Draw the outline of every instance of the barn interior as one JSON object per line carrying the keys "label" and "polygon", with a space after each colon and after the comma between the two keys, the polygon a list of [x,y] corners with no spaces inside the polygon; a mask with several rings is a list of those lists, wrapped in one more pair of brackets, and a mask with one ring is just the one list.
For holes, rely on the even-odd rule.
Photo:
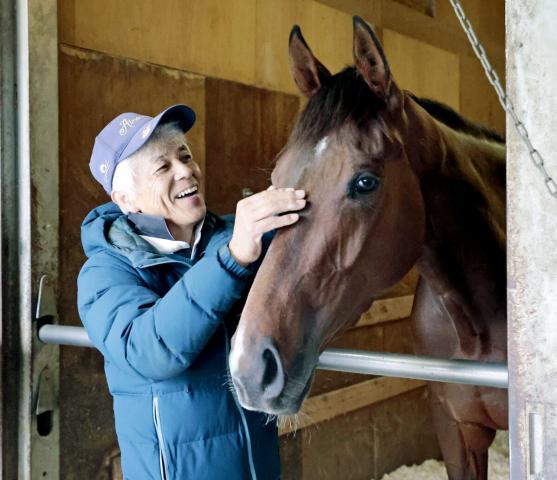
{"label": "barn interior", "polygon": [[[218,214],[232,213],[243,195],[268,188],[275,155],[281,150],[305,101],[293,82],[288,65],[288,36],[293,25],[298,24],[315,55],[334,73],[352,63],[352,16],[357,14],[372,24],[381,41],[397,84],[416,95],[441,101],[467,118],[505,135],[505,114],[448,0],[265,0],[176,0],[117,2],[109,0],[44,2],[55,12],[57,100],[46,104],[44,115],[56,123],[59,143],[57,214],[58,265],[55,286],[58,322],[81,327],[76,304],[76,277],[85,259],[80,242],[80,223],[92,208],[107,201],[106,194],[91,176],[88,165],[94,138],[103,126],[122,111],[154,115],[170,105],[184,102],[196,111],[198,120],[188,136],[195,157],[205,173],[208,209]],[[428,404],[428,394],[424,381],[360,375],[319,370],[300,416],[279,426],[283,479],[379,479],[401,466],[441,458]],[[106,385],[101,354],[92,348],[59,347],[58,410],[52,434],[60,479],[122,479],[115,431],[111,397]],[[331,347],[412,354],[412,336],[409,319],[418,275],[414,270],[364,314],[358,323],[333,341]],[[462,4],[497,73],[505,81],[505,0],[464,0]]]}

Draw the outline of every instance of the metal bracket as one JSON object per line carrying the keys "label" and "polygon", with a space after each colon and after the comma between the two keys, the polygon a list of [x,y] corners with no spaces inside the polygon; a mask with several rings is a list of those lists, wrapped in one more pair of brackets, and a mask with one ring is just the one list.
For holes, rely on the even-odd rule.
{"label": "metal bracket", "polygon": [[59,450],[60,438],[59,381],[59,350],[58,346],[46,345],[40,341],[39,332],[45,328],[55,328],[54,324],[58,321],[58,315],[54,281],[52,275],[40,275],[33,318],[33,331],[31,392],[32,398],[29,408],[31,430],[30,435],[31,453],[30,476],[24,478],[60,478]]}
{"label": "metal bracket", "polygon": [[35,411],[36,415],[40,415],[47,412],[52,411],[56,408],[57,400],[53,383],[48,367],[44,368],[39,377],[37,396],[37,403]]}
{"label": "metal bracket", "polygon": [[[51,433],[53,426],[53,414],[58,404],[58,400],[54,380],[47,363],[39,375],[36,386],[36,406],[35,410],[37,433],[43,437],[47,436]],[[40,330],[46,325],[53,324],[57,316],[56,301],[53,287],[47,275],[42,275],[39,282],[37,301],[35,316],[37,337],[39,337]]]}
{"label": "metal bracket", "polygon": [[35,411],[37,423],[37,433],[41,436],[48,436],[52,430],[53,424],[53,411],[57,408],[58,402],[54,382],[48,367],[45,367],[40,374],[37,387],[37,401]]}
{"label": "metal bracket", "polygon": [[56,299],[51,281],[47,275],[42,275],[40,279],[38,293],[35,317],[37,324],[37,332],[44,324],[53,324],[58,315],[57,312]]}
{"label": "metal bracket", "polygon": [[527,408],[528,448],[527,456],[528,460],[528,467],[527,478],[530,480],[540,480],[543,478],[544,448],[544,437],[545,407],[543,403],[531,402],[527,402]]}

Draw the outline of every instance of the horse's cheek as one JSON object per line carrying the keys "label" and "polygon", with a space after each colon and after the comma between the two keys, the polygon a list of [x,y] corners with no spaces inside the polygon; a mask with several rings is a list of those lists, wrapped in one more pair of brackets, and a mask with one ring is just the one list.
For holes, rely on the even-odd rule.
{"label": "horse's cheek", "polygon": [[418,180],[412,172],[408,165],[404,172],[404,181],[399,189],[400,193],[400,204],[396,210],[399,217],[397,220],[398,240],[400,251],[406,253],[407,261],[412,264],[409,268],[414,264],[420,254],[425,234],[425,209],[424,202]]}
{"label": "horse's cheek", "polygon": [[[378,219],[373,241],[368,244],[375,244],[379,248],[375,249],[381,255],[376,259],[377,265],[385,275],[381,288],[389,288],[400,280],[413,266],[420,256],[424,238],[425,226],[425,213],[423,200],[417,179],[409,169],[398,168],[392,172],[398,182],[390,184],[391,188],[385,191],[379,209],[381,217]],[[400,162],[399,166],[403,166],[404,162]]]}

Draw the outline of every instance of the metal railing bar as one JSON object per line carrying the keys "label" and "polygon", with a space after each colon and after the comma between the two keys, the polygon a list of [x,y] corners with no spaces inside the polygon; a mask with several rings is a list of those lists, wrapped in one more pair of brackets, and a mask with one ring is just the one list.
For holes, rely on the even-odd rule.
{"label": "metal railing bar", "polygon": [[39,329],[38,333],[38,337],[43,343],[52,344],[85,347],[95,348],[84,327],[46,324]]}
{"label": "metal railing bar", "polygon": [[508,370],[506,364],[480,362],[468,360],[450,360],[420,356],[415,356],[403,354],[334,349],[327,349],[321,355],[319,361],[318,368],[328,370],[395,377],[439,382],[465,384],[502,388],[508,388]]}
{"label": "metal railing bar", "polygon": [[[506,364],[490,363],[466,360],[448,360],[428,357],[391,353],[372,352],[357,350],[328,349],[321,354],[317,368],[327,370],[413,379],[438,382],[466,384],[499,388],[508,388],[508,370]],[[41,327],[38,333],[39,338],[43,343],[85,347],[94,347],[84,327],[54,325],[48,324]]]}

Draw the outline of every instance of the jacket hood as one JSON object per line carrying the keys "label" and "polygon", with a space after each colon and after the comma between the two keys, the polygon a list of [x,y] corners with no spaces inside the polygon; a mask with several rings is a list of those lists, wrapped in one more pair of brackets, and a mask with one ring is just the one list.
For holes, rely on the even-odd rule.
{"label": "jacket hood", "polygon": [[133,228],[129,223],[126,216],[115,203],[109,202],[94,209],[87,215],[82,224],[81,229],[81,237],[85,255],[89,257],[102,250],[112,250],[127,256],[135,252],[143,252],[156,253],[156,249],[134,232]]}
{"label": "jacket hood", "polygon": [[85,218],[81,226],[81,239],[84,251],[87,257],[90,257],[99,251],[114,248],[108,238],[110,228],[117,219],[125,216],[116,204],[111,201],[92,210]]}

